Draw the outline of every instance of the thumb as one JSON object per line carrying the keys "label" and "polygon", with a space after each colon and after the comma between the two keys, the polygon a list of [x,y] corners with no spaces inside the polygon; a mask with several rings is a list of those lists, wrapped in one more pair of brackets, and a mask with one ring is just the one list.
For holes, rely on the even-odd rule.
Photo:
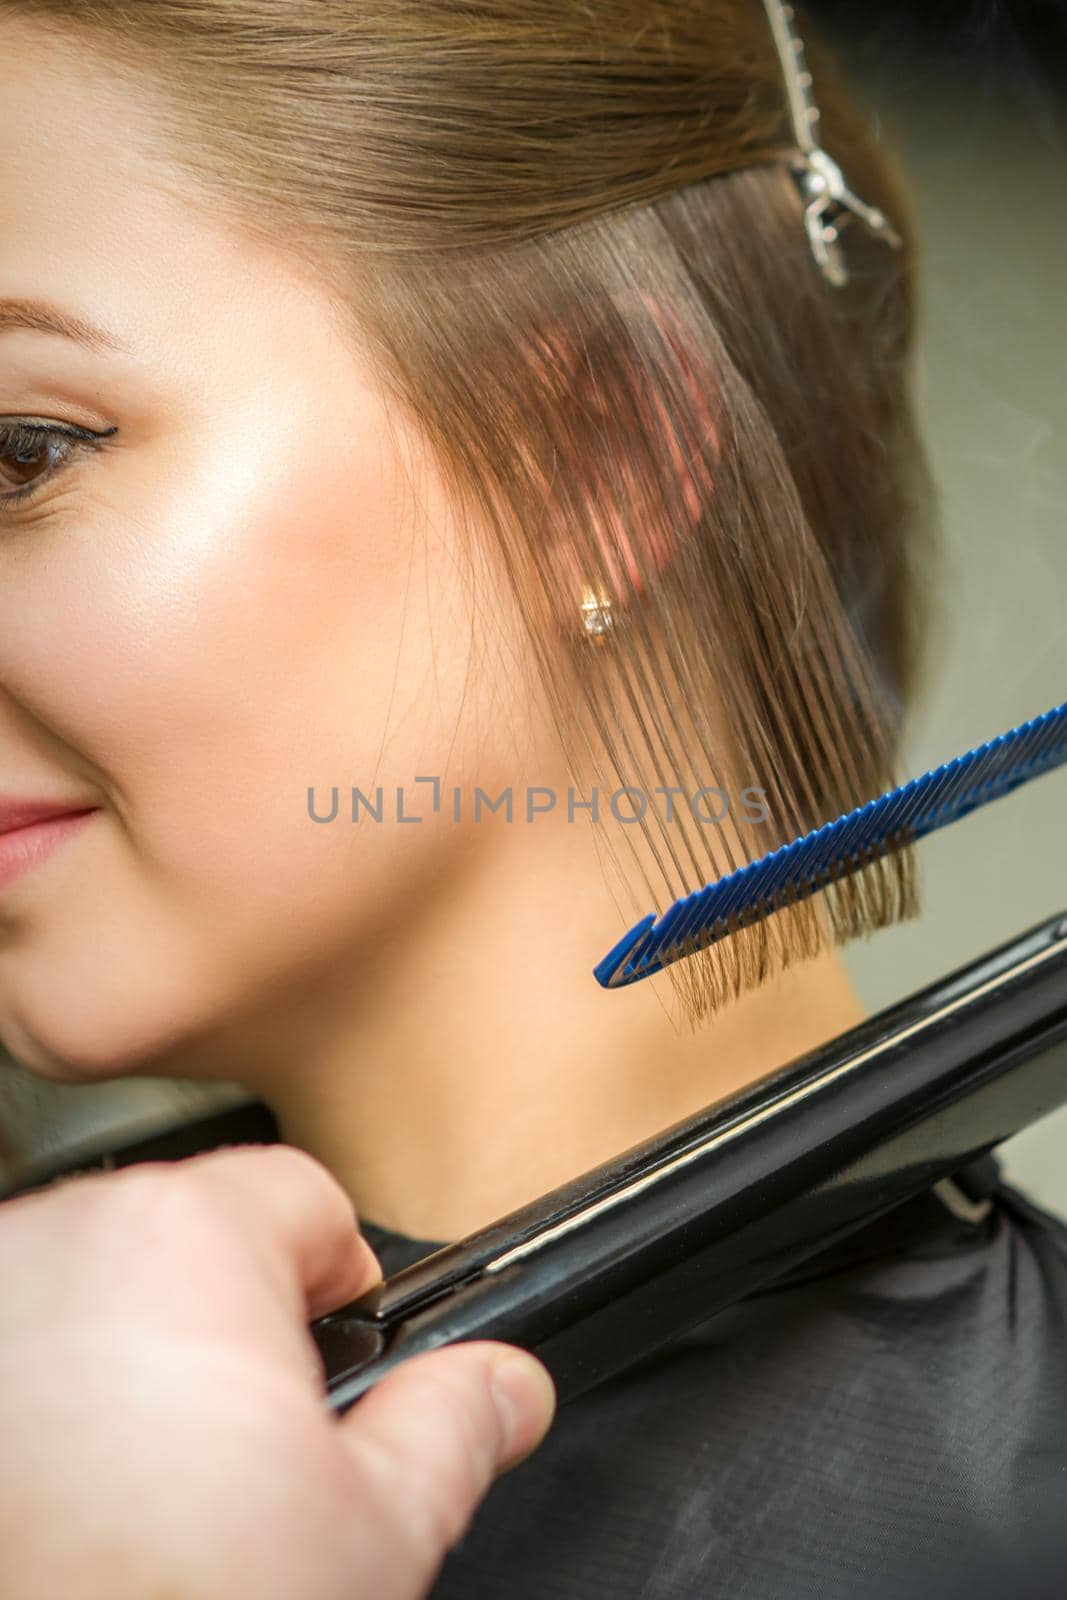
{"label": "thumb", "polygon": [[499,1342],[471,1341],[411,1357],[378,1383],[336,1424],[355,1469],[356,1516],[367,1530],[362,1545],[364,1578],[374,1571],[378,1580],[365,1591],[390,1600],[414,1600],[427,1592],[446,1554],[466,1529],[475,1510],[498,1475],[521,1462],[542,1440],[555,1414],[555,1390],[544,1366],[527,1352]]}

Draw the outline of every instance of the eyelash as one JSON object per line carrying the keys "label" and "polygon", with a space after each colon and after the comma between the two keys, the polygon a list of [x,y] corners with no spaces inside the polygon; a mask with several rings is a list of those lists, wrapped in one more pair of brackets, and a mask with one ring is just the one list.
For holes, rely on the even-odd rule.
{"label": "eyelash", "polygon": [[100,449],[104,441],[118,431],[115,427],[99,433],[69,425],[64,427],[30,423],[20,419],[12,422],[0,420],[0,459],[7,453],[32,456],[36,448],[62,440],[66,447],[57,468],[54,456],[42,475],[23,487],[0,495],[0,514],[4,514],[14,506],[24,504],[33,498],[43,486],[54,480],[83,452]]}

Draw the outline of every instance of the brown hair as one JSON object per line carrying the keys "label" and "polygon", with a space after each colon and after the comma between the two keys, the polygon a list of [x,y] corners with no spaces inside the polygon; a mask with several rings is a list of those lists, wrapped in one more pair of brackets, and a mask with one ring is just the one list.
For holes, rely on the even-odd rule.
{"label": "brown hair", "polygon": [[[850,283],[833,289],[814,265],[786,157],[792,145],[780,66],[759,0],[479,0],[150,0],[0,0],[0,10],[94,33],[111,69],[155,80],[168,157],[217,205],[254,233],[302,257],[336,296],[340,326],[374,362],[383,387],[427,439],[465,526],[477,526],[518,597],[541,678],[576,776],[639,788],[750,785],[764,789],[770,818],[747,829],[748,859],[868,799],[890,783],[902,710],[914,686],[921,629],[918,576],[932,495],[906,392],[913,317],[913,227],[900,181],[840,85],[831,58],[799,14],[825,145],[864,200],[883,209],[905,241],[896,253],[855,226],[843,236]],[[906,851],[670,970],[695,1019],[785,962],[914,912],[911,854]],[[729,837],[678,805],[669,824],[658,807],[621,833],[638,869],[635,910],[652,911],[737,864]],[[609,592],[616,625],[597,640],[578,627],[577,574]]]}

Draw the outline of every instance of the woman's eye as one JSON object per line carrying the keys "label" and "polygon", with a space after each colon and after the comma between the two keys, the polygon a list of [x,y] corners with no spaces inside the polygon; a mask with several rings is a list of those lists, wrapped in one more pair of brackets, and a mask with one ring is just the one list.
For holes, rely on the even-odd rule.
{"label": "woman's eye", "polygon": [[16,503],[24,503],[68,467],[76,455],[87,449],[98,448],[101,442],[116,432],[114,427],[100,434],[68,424],[64,426],[37,424],[18,420],[11,422],[0,420],[0,514]]}

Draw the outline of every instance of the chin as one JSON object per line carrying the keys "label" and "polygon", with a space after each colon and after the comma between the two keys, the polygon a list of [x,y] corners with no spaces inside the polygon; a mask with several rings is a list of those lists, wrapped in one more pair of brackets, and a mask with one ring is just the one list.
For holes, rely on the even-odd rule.
{"label": "chin", "polygon": [[99,942],[88,950],[81,946],[64,959],[64,952],[48,951],[49,958],[11,962],[0,990],[0,1044],[17,1063],[40,1077],[64,1084],[97,1083],[136,1076],[200,1078],[213,1076],[217,1058],[232,1059],[223,1015],[205,994],[202,973],[190,972],[169,954],[150,961],[134,961],[124,947],[102,948]]}
{"label": "chin", "polygon": [[86,1053],[82,1048],[74,1053],[36,1038],[25,1037],[21,1030],[13,1029],[0,1036],[0,1046],[17,1065],[43,1079],[60,1084],[81,1084],[106,1081],[132,1075],[138,1068],[109,1054]]}
{"label": "chin", "polygon": [[0,1045],[19,1066],[44,1079],[63,1084],[95,1083],[139,1075],[153,1076],[164,1075],[173,1049],[172,1041],[138,1036],[116,1030],[114,1016],[95,1030],[91,1016],[84,1012],[64,1024],[56,1019],[9,1018],[0,1020]]}

